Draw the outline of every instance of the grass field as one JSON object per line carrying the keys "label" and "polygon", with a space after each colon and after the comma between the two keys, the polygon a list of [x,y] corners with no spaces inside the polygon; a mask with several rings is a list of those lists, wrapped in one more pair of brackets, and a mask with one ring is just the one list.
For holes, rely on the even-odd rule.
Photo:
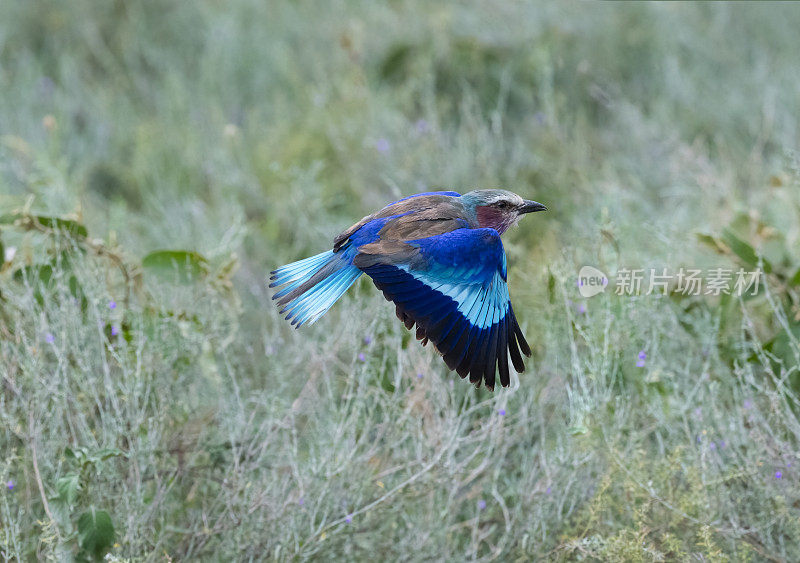
{"label": "grass field", "polygon": [[[794,4],[516,3],[173,1],[0,1],[0,482],[0,558],[4,560],[399,560],[800,561],[800,45],[800,12]],[[336,233],[391,200],[420,191],[502,186],[549,206],[505,235],[511,296],[534,355],[512,389],[477,390],[448,371],[433,349],[420,347],[368,279],[362,279],[320,322],[295,332],[278,314],[265,281],[270,269],[327,249]],[[624,269],[761,269],[766,273],[756,296],[667,293],[581,297],[575,280],[584,264],[614,275]]]}

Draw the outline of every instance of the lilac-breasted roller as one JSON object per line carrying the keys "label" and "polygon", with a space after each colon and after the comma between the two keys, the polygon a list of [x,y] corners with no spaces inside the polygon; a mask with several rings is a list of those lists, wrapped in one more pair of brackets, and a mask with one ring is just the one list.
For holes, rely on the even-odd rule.
{"label": "lilac-breasted roller", "polygon": [[508,355],[517,373],[524,370],[522,355],[530,356],[531,352],[512,310],[507,284],[507,262],[500,236],[524,214],[547,209],[543,205],[502,189],[483,189],[461,194],[451,191],[423,193],[401,199],[364,218],[336,237],[332,250],[283,266],[272,272],[270,287],[284,286],[274,295],[286,316],[296,327],[318,320],[364,272],[387,299],[395,303],[397,315],[409,330],[416,324],[416,335],[423,345],[430,341],[443,357],[447,366],[479,387],[482,379],[490,390],[494,390],[496,370],[504,387],[509,385]]}

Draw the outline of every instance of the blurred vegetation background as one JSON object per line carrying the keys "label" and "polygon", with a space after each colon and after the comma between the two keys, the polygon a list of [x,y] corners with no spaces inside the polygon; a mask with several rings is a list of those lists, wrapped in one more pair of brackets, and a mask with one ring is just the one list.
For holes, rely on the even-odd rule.
{"label": "blurred vegetation background", "polygon": [[[800,284],[800,130],[800,13],[793,4],[700,4],[337,2],[7,1],[0,3],[0,474],[0,555],[5,560],[211,560],[375,558],[410,560],[800,560],[800,402],[798,291]],[[410,338],[380,294],[365,279],[315,325],[294,332],[272,306],[264,278],[276,266],[325,250],[339,231],[395,198],[423,190],[503,186],[550,207],[505,235],[512,298],[535,355],[515,390],[476,391]],[[669,295],[580,297],[574,280],[585,263],[612,274],[621,268],[765,268],[765,285],[755,298]]]}

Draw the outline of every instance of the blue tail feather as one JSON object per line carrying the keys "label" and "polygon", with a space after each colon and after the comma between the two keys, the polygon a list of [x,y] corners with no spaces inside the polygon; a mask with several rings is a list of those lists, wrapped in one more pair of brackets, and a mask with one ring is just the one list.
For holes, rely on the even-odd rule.
{"label": "blue tail feather", "polygon": [[361,273],[358,269],[354,268],[355,272],[344,270],[331,276],[314,288],[313,293],[300,308],[295,310],[291,316],[293,316],[292,325],[296,324],[298,327],[306,323],[311,324],[321,317],[350,286]]}
{"label": "blue tail feather", "polygon": [[[271,282],[268,287],[274,287],[282,285],[293,280],[295,286],[299,285],[305,276],[316,271],[332,258],[334,254],[331,250],[317,255],[295,262],[282,266],[271,273]],[[284,291],[289,288],[284,288]]]}
{"label": "blue tail feather", "polygon": [[352,253],[344,250],[339,252],[328,251],[281,267],[272,272],[270,287],[284,286],[273,296],[282,307],[281,314],[286,313],[286,318],[298,327],[306,323],[311,324],[321,317],[348,289],[361,275],[362,271],[352,264]]}

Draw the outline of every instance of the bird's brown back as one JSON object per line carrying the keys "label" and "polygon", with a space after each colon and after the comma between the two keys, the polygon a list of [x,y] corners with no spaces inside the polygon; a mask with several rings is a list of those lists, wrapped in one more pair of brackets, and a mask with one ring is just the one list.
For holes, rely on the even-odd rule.
{"label": "bird's brown back", "polygon": [[334,240],[334,252],[338,251],[356,231],[372,220],[398,215],[407,214],[387,222],[379,233],[379,240],[370,244],[378,244],[384,241],[404,241],[439,235],[464,226],[464,220],[473,228],[474,220],[468,216],[463,205],[457,197],[436,194],[408,198],[389,205],[377,212],[363,218],[348,229],[339,234]]}

